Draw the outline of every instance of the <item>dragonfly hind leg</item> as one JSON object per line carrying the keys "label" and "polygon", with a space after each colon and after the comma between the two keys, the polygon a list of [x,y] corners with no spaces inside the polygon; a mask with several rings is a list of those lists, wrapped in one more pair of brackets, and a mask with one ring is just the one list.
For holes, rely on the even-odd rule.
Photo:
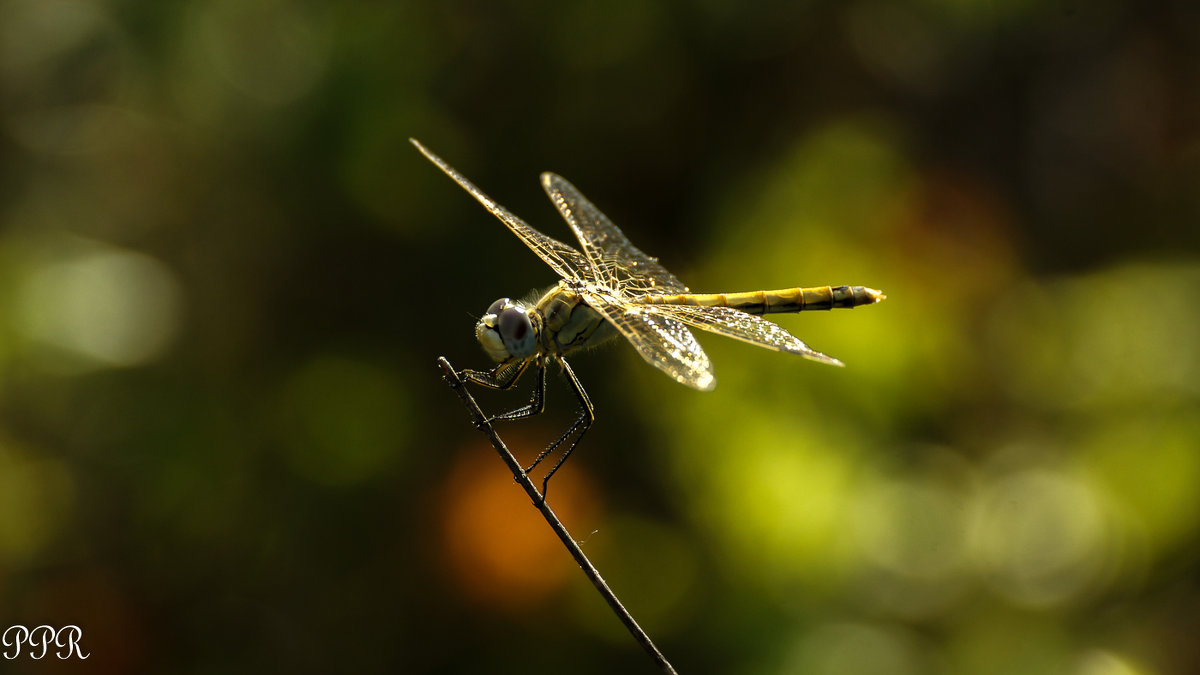
{"label": "dragonfly hind leg", "polygon": [[525,470],[528,474],[578,430],[578,433],[565,451],[550,470],[544,477],[542,483],[542,496],[545,500],[549,480],[565,462],[579,444],[594,420],[594,408],[586,392],[570,367],[564,359],[559,361],[567,378],[576,394],[582,409],[580,415],[560,437],[538,455],[530,466]]}

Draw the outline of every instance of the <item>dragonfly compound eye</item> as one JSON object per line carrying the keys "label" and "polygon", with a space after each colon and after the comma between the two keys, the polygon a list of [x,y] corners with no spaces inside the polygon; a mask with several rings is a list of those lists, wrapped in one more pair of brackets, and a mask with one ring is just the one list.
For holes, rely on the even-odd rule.
{"label": "dragonfly compound eye", "polygon": [[503,309],[511,304],[511,300],[505,297],[497,300],[490,305],[486,312],[489,315],[499,315]]}
{"label": "dragonfly compound eye", "polygon": [[534,331],[527,311],[523,307],[512,306],[504,309],[499,313],[498,322],[500,335],[506,347],[513,356],[522,357],[532,354],[534,350]]}

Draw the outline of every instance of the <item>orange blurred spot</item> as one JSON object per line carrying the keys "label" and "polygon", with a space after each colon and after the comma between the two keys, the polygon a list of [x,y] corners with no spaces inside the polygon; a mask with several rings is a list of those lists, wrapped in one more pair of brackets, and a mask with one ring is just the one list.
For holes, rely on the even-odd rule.
{"label": "orange blurred spot", "polygon": [[[562,587],[572,573],[579,574],[577,565],[490,445],[483,439],[464,447],[437,498],[440,503],[442,555],[458,589],[471,601],[508,610],[519,610],[535,606]],[[586,537],[570,527],[572,523],[594,523],[598,520],[596,499],[577,462],[571,460],[553,477],[549,491],[549,503],[577,540]],[[508,432],[506,441],[513,448],[538,448],[540,442]],[[533,475],[534,483],[540,487],[542,473],[540,465]],[[524,464],[529,460],[514,450]]]}

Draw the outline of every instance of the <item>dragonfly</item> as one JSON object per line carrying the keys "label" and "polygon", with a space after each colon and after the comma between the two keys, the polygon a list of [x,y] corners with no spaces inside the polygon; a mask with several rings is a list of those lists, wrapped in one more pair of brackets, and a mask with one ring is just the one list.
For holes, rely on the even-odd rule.
{"label": "dragonfly", "polygon": [[409,139],[420,152],[488,210],[562,278],[534,300],[516,300],[504,296],[491,304],[475,326],[477,340],[496,365],[488,370],[462,370],[458,375],[466,381],[495,390],[510,390],[530,367],[536,371],[536,382],[529,404],[491,418],[487,421],[526,419],[545,411],[546,369],[556,363],[578,398],[582,410],[568,429],[536,457],[525,473],[531,472],[548,456],[572,439],[541,483],[544,496],[551,478],[571,454],[595,420],[594,406],[565,357],[621,336],[630,343],[644,360],[679,383],[700,391],[710,391],[717,385],[710,360],[689,329],[694,328],[838,367],[843,362],[813,349],[780,326],[760,316],[766,314],[850,308],[877,303],[886,297],[881,291],[861,286],[820,286],[733,293],[694,294],[657,260],[634,246],[620,229],[567,180],[549,171],[541,174],[542,187],[581,245],[577,249],[541,233],[494,201],[465,177],[415,139]]}

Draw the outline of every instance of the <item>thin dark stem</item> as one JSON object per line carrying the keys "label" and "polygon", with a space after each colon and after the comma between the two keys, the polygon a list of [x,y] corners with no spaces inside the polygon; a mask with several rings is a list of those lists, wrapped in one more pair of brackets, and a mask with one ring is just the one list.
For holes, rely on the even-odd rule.
{"label": "thin dark stem", "polygon": [[472,417],[476,427],[486,435],[515,478],[531,499],[534,507],[540,512],[588,578],[634,638],[651,657],[663,673],[676,674],[674,669],[615,595],[539,492],[525,471],[500,438],[449,362],[443,357],[439,357],[438,362],[448,383],[457,393]]}

